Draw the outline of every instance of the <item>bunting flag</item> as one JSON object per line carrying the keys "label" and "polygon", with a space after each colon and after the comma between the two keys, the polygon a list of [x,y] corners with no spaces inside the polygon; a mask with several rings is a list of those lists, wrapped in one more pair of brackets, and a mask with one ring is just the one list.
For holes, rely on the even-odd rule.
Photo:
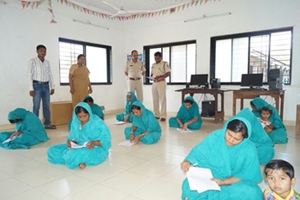
{"label": "bunting flag", "polygon": [[[110,17],[113,15],[110,15],[100,12],[95,11],[79,5],[70,1],[71,0],[57,0],[57,3],[62,5],[66,5],[75,10],[83,12],[86,14],[95,16],[103,19],[114,20],[124,21],[125,20],[132,20],[144,18],[152,18],[155,16],[161,16],[167,14],[169,11],[171,15],[172,14],[176,12],[182,11],[186,8],[187,9],[190,7],[205,4],[209,1],[213,1],[211,0],[191,0],[190,2],[184,3],[179,4],[172,8],[164,9],[153,12],[141,14],[135,14],[128,16],[120,16]],[[21,1],[21,4],[23,8],[28,8],[30,5],[32,9],[36,8],[40,5],[45,1],[47,0],[43,0],[37,1],[38,0],[34,1]],[[50,23],[58,23],[53,19],[55,18],[54,13],[52,8],[52,4],[51,0],[48,0],[48,4],[49,6],[48,10],[52,15],[52,19]],[[214,3],[217,0],[213,0]],[[177,2],[177,0],[173,1]],[[157,3],[158,0],[156,0]],[[162,3],[163,0],[161,0]]]}

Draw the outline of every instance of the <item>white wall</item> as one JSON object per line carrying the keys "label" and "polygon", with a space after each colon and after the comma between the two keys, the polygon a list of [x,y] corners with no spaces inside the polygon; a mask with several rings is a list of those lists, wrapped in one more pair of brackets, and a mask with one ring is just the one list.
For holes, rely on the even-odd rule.
{"label": "white wall", "polygon": [[[284,120],[295,120],[296,112],[296,104],[300,102],[300,82],[299,78],[300,72],[300,60],[298,56],[300,52],[300,19],[299,15],[300,1],[296,0],[250,0],[222,0],[217,2],[211,1],[204,5],[189,8],[177,13],[152,18],[131,20],[124,22],[105,20],[84,14],[62,5],[58,5],[57,1],[53,1],[53,8],[58,24],[50,24],[51,16],[45,5],[38,9],[22,9],[20,3],[11,3],[5,6],[0,5],[0,53],[1,63],[0,83],[1,105],[0,124],[7,124],[7,113],[17,107],[22,107],[32,111],[32,99],[29,95],[27,83],[27,61],[36,55],[35,50],[36,46],[41,43],[47,46],[47,58],[51,63],[56,87],[55,94],[51,97],[51,101],[71,100],[68,86],[59,86],[58,38],[61,37],[112,46],[112,71],[113,85],[93,86],[93,96],[98,104],[105,105],[106,110],[120,109],[124,107],[125,95],[127,88],[123,70],[126,57],[134,48],[141,52],[144,45],[183,41],[197,39],[197,73],[209,73],[210,45],[210,38],[214,36],[294,26],[292,73],[292,85],[286,87]],[[173,112],[178,110],[181,100],[181,94],[174,91],[184,86],[168,86],[167,93],[167,110]],[[232,15],[184,23],[184,20],[200,17],[204,15],[220,14],[232,11]],[[152,101],[151,86],[147,85],[144,89],[144,104],[152,110]],[[225,93],[225,115],[232,116],[232,93]],[[109,27],[110,31],[91,26],[72,22],[73,18],[81,20],[89,20],[93,23]],[[196,95],[196,99],[200,99],[200,95]],[[271,98],[266,99],[272,104]]]}
{"label": "white wall", "polygon": [[[20,3],[16,5],[10,3],[5,6],[0,6],[0,51],[1,63],[0,83],[1,105],[0,124],[7,124],[7,114],[18,106],[32,111],[32,99],[29,95],[27,83],[27,64],[30,59],[36,56],[36,46],[43,43],[47,48],[47,53],[46,58],[50,61],[55,84],[55,94],[51,97],[51,101],[60,101],[71,100],[71,96],[69,92],[69,86],[60,86],[59,81],[59,63],[58,40],[59,37],[107,45],[112,46],[112,85],[93,85],[93,96],[97,104],[104,105],[106,110],[112,110],[124,107],[126,91],[126,83],[123,70],[125,57],[124,50],[123,24],[119,22],[101,19],[74,11],[66,6],[57,5],[53,0],[53,8],[56,18],[57,24],[50,24],[51,16],[49,12],[45,10],[47,6],[32,10],[31,8],[23,9]],[[110,31],[88,25],[76,23],[72,21],[72,14],[76,19],[85,20],[90,19],[93,23],[109,27]],[[120,101],[120,96],[124,97]]]}
{"label": "white wall", "polygon": [[[189,8],[177,13],[167,14],[161,17],[156,17],[148,19],[141,19],[125,22],[125,52],[129,53],[132,48],[137,48],[141,53],[144,45],[148,45],[189,40],[197,39],[197,73],[209,73],[210,47],[210,38],[214,36],[218,36],[239,33],[273,29],[294,26],[293,44],[292,77],[292,85],[285,87],[286,91],[284,107],[284,120],[295,120],[296,116],[296,104],[300,102],[300,82],[299,78],[300,72],[300,61],[299,57],[300,49],[300,17],[299,15],[300,1],[294,0],[288,0],[284,1],[280,0],[253,0],[249,1],[233,0],[223,0],[214,2],[212,1],[204,5]],[[173,112],[177,111],[181,101],[181,95],[173,90],[185,87],[183,86],[167,86],[167,110]],[[225,94],[225,116],[232,116],[232,91]],[[206,15],[220,14],[232,12],[232,15],[224,16],[184,23],[184,20],[197,18]],[[152,108],[152,103],[151,86],[145,86],[145,93],[144,102],[147,107]],[[267,101],[273,103],[272,99],[268,96]],[[230,86],[221,88],[240,88],[238,87]],[[201,95],[196,95],[197,101]],[[249,101],[245,101],[246,106]]]}

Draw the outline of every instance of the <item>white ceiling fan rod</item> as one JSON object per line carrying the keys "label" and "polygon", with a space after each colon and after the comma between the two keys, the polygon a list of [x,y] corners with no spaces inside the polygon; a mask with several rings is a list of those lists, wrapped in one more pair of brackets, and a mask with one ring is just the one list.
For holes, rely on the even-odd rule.
{"label": "white ceiling fan rod", "polygon": [[93,26],[104,29],[109,30],[109,28],[107,27],[102,26],[94,24],[93,24],[88,20],[87,22],[74,19],[73,18],[73,22],[82,23],[80,24],[85,24]]}
{"label": "white ceiling fan rod", "polygon": [[184,19],[185,24],[186,22],[190,22],[200,20],[211,18],[225,16],[233,14],[231,12],[227,13],[229,12],[225,13],[212,15],[206,16],[208,15],[203,15],[202,17],[198,18],[191,19],[185,20]]}

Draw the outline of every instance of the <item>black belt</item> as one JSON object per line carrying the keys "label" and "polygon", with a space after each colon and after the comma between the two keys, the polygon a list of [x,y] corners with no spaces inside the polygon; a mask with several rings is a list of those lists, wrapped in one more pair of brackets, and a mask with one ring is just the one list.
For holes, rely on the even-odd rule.
{"label": "black belt", "polygon": [[33,83],[42,84],[48,84],[50,82],[44,82],[33,80]]}

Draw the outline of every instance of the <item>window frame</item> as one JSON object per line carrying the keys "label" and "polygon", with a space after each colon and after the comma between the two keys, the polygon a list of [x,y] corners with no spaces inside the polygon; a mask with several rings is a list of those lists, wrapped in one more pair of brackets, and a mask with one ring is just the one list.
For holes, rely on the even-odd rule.
{"label": "window frame", "polygon": [[[217,40],[228,39],[232,39],[232,40],[237,38],[248,37],[248,75],[249,73],[250,65],[249,67],[251,57],[250,52],[250,39],[252,36],[269,35],[268,58],[268,73],[270,69],[270,62],[271,42],[271,34],[274,33],[287,31],[291,31],[291,39],[290,60],[290,69],[289,76],[290,80],[289,84],[284,84],[287,85],[291,85],[292,79],[292,58],[293,38],[293,27],[286,27],[284,28],[274,29],[259,31],[242,33],[227,35],[211,37],[210,42],[210,79],[215,78],[215,74],[216,50],[216,42]],[[222,85],[239,85],[242,83],[240,82],[221,82]],[[269,83],[264,81],[263,85],[267,85]]]}
{"label": "window frame", "polygon": [[[189,40],[187,41],[175,42],[169,43],[165,43],[152,45],[148,45],[143,47],[144,51],[143,53],[145,58],[144,59],[144,63],[146,70],[145,76],[148,77],[150,76],[151,67],[149,61],[149,57],[150,49],[155,48],[161,48],[161,52],[163,53],[162,49],[165,47],[169,47],[169,60],[170,62],[168,63],[170,68],[171,72],[169,76],[169,80],[171,80],[172,73],[171,52],[171,47],[174,46],[186,45],[191,44],[195,44],[196,46],[195,65],[195,73],[197,69],[197,44],[196,40]],[[186,85],[186,83],[178,82],[167,82],[167,85]],[[152,85],[149,80],[148,78],[144,78],[144,85]],[[149,62],[149,67],[148,65]]]}
{"label": "window frame", "polygon": [[[91,82],[91,85],[112,85],[111,72],[111,63],[112,47],[110,46],[99,44],[92,43],[81,41],[71,39],[61,38],[59,36],[58,45],[59,47],[59,42],[64,42],[68,43],[77,44],[83,45],[83,53],[86,57],[86,46],[88,46],[104,48],[106,49],[107,64],[106,69],[107,67],[107,82]],[[61,82],[61,78],[60,59],[59,60],[59,81],[61,86],[69,86],[69,83],[63,83]],[[85,64],[87,64],[87,60],[86,59]],[[60,55],[60,53],[59,49],[58,52]],[[60,58],[60,56],[59,54],[59,58]]]}

